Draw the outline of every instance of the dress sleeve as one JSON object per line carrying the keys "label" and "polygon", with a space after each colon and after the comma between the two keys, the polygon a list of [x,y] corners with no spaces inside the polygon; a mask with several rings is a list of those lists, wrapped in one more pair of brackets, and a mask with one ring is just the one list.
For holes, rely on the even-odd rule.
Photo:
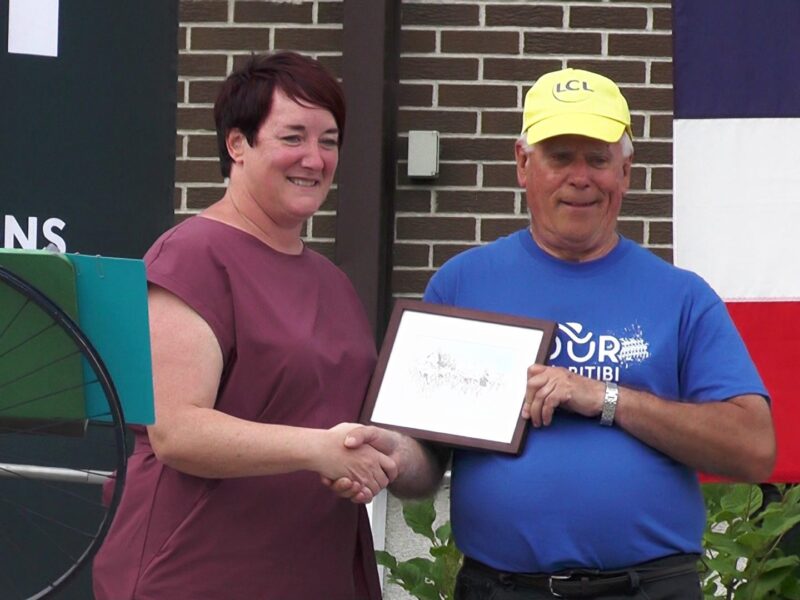
{"label": "dress sleeve", "polygon": [[213,246],[207,238],[194,235],[179,225],[166,233],[152,246],[145,256],[148,284],[159,286],[174,294],[202,317],[209,325],[216,337],[223,355],[224,364],[228,366],[235,344],[235,333],[231,293],[227,270],[214,255]]}

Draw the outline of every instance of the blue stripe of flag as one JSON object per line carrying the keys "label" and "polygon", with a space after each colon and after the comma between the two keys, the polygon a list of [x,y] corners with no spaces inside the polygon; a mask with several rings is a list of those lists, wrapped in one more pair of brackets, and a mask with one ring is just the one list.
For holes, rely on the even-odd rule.
{"label": "blue stripe of flag", "polygon": [[800,0],[673,0],[674,110],[675,119],[722,118],[800,117]]}

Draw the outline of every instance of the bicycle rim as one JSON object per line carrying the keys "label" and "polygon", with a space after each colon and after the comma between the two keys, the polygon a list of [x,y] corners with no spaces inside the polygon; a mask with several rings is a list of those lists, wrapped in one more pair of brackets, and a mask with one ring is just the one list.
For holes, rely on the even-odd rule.
{"label": "bicycle rim", "polygon": [[[35,600],[60,596],[91,561],[107,533],[124,489],[127,458],[127,447],[124,418],[116,390],[103,361],[73,319],[35,287],[5,268],[0,266],[0,587],[4,600]],[[73,414],[72,406],[90,390],[103,399],[102,408],[91,414]],[[40,414],[56,414],[56,418],[42,418]]]}

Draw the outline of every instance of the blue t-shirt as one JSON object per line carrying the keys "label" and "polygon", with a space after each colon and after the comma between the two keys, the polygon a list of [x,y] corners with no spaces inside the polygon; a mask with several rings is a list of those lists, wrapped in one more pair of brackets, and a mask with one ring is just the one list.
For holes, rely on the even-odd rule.
{"label": "blue t-shirt", "polygon": [[[429,282],[424,300],[455,306],[551,320],[559,323],[557,339],[549,362],[586,376],[650,392],[668,400],[696,402],[717,401],[748,393],[766,395],[766,390],[722,301],[699,276],[670,265],[624,237],[608,255],[593,261],[575,264],[554,258],[537,247],[528,230],[523,230],[488,245],[462,253],[446,263]],[[458,547],[467,555],[501,570],[520,572],[552,572],[571,567],[614,569],[677,553],[699,553],[706,515],[696,472],[643,443],[618,427],[600,427],[598,418],[587,418],[559,409],[550,426],[530,431],[520,457],[458,449],[454,455],[450,514]]]}

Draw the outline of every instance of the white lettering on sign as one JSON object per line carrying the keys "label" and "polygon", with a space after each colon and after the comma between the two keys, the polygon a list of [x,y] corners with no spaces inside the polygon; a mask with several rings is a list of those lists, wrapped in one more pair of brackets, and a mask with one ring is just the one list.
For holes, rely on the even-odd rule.
{"label": "white lettering on sign", "polygon": [[8,41],[8,53],[56,57],[58,53],[59,7],[59,0],[9,0]]}
{"label": "white lettering on sign", "polygon": [[3,247],[8,248],[37,249],[46,247],[51,243],[61,252],[67,252],[66,241],[60,234],[67,225],[64,220],[54,217],[41,220],[36,217],[28,217],[24,227],[13,215],[5,215],[4,219],[3,240]]}

